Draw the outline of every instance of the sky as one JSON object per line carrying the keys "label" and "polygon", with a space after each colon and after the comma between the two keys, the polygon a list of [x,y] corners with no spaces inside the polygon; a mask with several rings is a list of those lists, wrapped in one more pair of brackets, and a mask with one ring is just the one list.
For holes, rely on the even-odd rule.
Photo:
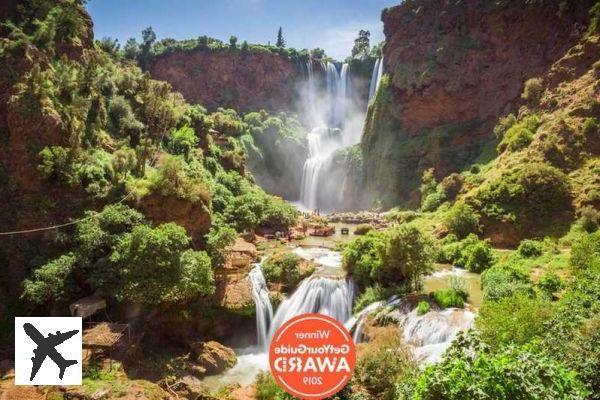
{"label": "sky", "polygon": [[349,55],[360,28],[371,31],[371,45],[383,40],[383,26],[380,20],[381,10],[387,7],[399,4],[401,0],[90,0],[87,5],[94,22],[95,38],[109,37],[116,38],[123,45],[129,37],[141,38],[141,31],[148,26],[153,26],[158,38],[190,39],[205,35],[227,41],[231,35],[237,36],[240,43],[245,40],[251,43],[276,43],[277,29],[281,26],[288,47],[312,49],[318,47],[325,49],[327,54],[337,60],[343,60]]}

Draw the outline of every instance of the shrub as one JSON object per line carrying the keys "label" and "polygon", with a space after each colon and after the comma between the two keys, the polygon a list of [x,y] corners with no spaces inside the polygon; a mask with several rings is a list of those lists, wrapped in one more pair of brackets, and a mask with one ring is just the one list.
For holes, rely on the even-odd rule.
{"label": "shrub", "polygon": [[416,372],[416,368],[409,350],[400,342],[400,335],[396,327],[390,326],[389,327],[379,328],[372,340],[364,345],[359,352],[352,381],[359,386],[365,388],[373,398],[384,400],[396,400],[395,383],[412,377]]}
{"label": "shrub", "polygon": [[587,269],[593,266],[600,266],[600,231],[596,232],[591,234],[586,234],[579,238],[572,246],[570,263],[572,267],[579,271]]}
{"label": "shrub", "polygon": [[206,250],[211,260],[212,265],[214,269],[221,266],[226,262],[226,249],[234,243],[237,237],[237,233],[234,228],[219,221],[215,221],[211,227],[210,232],[205,236],[206,242]]}
{"label": "shrub", "polygon": [[530,104],[534,106],[538,105],[542,95],[543,91],[543,84],[542,79],[538,78],[531,78],[525,82],[524,87],[522,95],[520,96]]}
{"label": "shrub", "polygon": [[450,288],[448,289],[440,290],[432,293],[432,296],[436,303],[442,308],[463,308],[467,298],[466,293]]}
{"label": "shrub", "polygon": [[591,233],[597,230],[600,223],[600,212],[591,206],[586,206],[581,209],[579,222],[581,226],[586,232]]}
{"label": "shrub", "polygon": [[194,129],[188,126],[185,126],[171,133],[169,140],[169,148],[172,153],[185,156],[187,158],[191,150],[195,148],[198,143],[198,139],[195,133]]}
{"label": "shrub", "polygon": [[300,258],[295,254],[287,252],[278,252],[268,257],[262,264],[262,268],[265,278],[268,282],[281,283],[289,287],[295,286],[302,278],[298,268],[299,266]]}
{"label": "shrub", "polygon": [[429,312],[431,307],[430,306],[429,302],[425,301],[421,301],[418,303],[417,310],[417,314],[420,316],[428,313]]}
{"label": "shrub", "polygon": [[259,373],[257,377],[254,385],[256,389],[256,396],[258,400],[277,400],[289,399],[293,398],[282,390],[273,377],[269,371]]}
{"label": "shrub", "polygon": [[545,353],[532,351],[527,347],[509,347],[493,352],[476,338],[461,333],[447,352],[440,363],[427,367],[418,379],[412,399],[417,400],[460,400],[472,398],[501,399],[585,399],[587,392],[574,373]]}
{"label": "shrub", "polygon": [[454,200],[457,196],[462,188],[464,184],[465,179],[463,175],[456,173],[452,173],[443,179],[440,183],[440,185],[448,200]]}
{"label": "shrub", "polygon": [[517,249],[519,255],[525,258],[529,258],[538,257],[542,255],[543,247],[543,243],[534,240],[526,239],[522,241]]}
{"label": "shrub", "polygon": [[481,279],[482,288],[484,293],[484,299],[487,301],[497,301],[503,298],[515,296],[519,294],[530,296],[534,295],[533,286],[529,274],[517,266],[508,264],[498,264],[483,272]]}
{"label": "shrub", "polygon": [[463,202],[456,202],[444,216],[444,223],[448,230],[460,239],[464,238],[471,233],[478,233],[480,229],[479,222],[480,216],[471,206]]}
{"label": "shrub", "polygon": [[535,115],[531,115],[525,117],[520,121],[511,126],[504,134],[502,139],[498,147],[498,152],[500,153],[506,150],[515,151],[522,149],[531,143],[536,132],[541,122],[539,118]]}
{"label": "shrub", "polygon": [[356,298],[353,310],[355,314],[361,311],[366,307],[371,304],[378,301],[384,301],[388,296],[387,292],[380,284],[376,284],[368,287]]}
{"label": "shrub", "polygon": [[545,228],[556,225],[556,217],[561,213],[570,209],[570,189],[567,177],[559,170],[554,167],[541,163],[531,163],[517,166],[505,172],[499,177],[481,186],[476,195],[476,202],[484,215],[505,222],[515,223],[523,230],[530,231],[535,228]]}
{"label": "shrub", "polygon": [[489,241],[479,241],[471,246],[467,246],[463,251],[462,258],[466,259],[464,267],[471,272],[480,273],[490,267],[495,261],[495,255]]}
{"label": "shrub", "polygon": [[492,248],[488,240],[483,241],[473,234],[469,234],[466,238],[458,242],[451,242],[443,246],[439,256],[438,262],[447,262],[457,266],[465,268],[472,272],[481,272],[493,265],[496,259]]}
{"label": "shrub", "polygon": [[424,197],[422,201],[421,210],[427,212],[435,211],[447,198],[445,193],[441,188],[431,193]]}
{"label": "shrub", "polygon": [[342,263],[344,268],[348,274],[353,276],[354,280],[359,287],[366,287],[370,286],[374,283],[371,276],[372,272],[379,269],[381,261],[377,250],[385,238],[382,232],[371,231],[365,235],[358,237],[349,243],[345,248],[342,255]]}
{"label": "shrub", "polygon": [[77,262],[77,258],[73,253],[69,253],[58,258],[35,270],[30,278],[26,279],[23,283],[23,289],[22,298],[36,304],[43,304],[47,302],[63,300],[68,297],[69,291],[72,287],[68,282],[70,276],[75,267],[75,263]]}
{"label": "shrub", "polygon": [[498,348],[504,344],[525,344],[541,336],[546,330],[545,324],[552,318],[552,305],[546,298],[517,294],[514,296],[501,298],[497,301],[484,302],[480,310],[476,323],[477,328],[483,341],[494,348]]}
{"label": "shrub", "polygon": [[397,285],[399,281],[403,283],[406,289],[410,291],[420,289],[422,277],[432,271],[434,252],[433,242],[430,237],[421,232],[415,225],[407,224],[390,229],[385,232],[385,240],[380,243],[378,250],[379,258],[381,262],[379,268],[371,271],[371,277],[385,287],[391,287]]}
{"label": "shrub", "polygon": [[184,228],[173,223],[167,223],[154,228],[144,225],[136,226],[130,234],[126,234],[119,242],[110,257],[110,261],[113,265],[113,269],[120,277],[117,287],[117,299],[154,305],[164,303],[185,301],[200,295],[213,293],[215,289],[210,259],[206,253],[189,249],[191,241]]}
{"label": "shrub", "polygon": [[540,279],[538,283],[539,288],[546,294],[549,296],[553,296],[554,294],[562,289],[564,285],[561,279],[555,272],[550,272],[543,275]]}
{"label": "shrub", "polygon": [[356,235],[364,235],[371,231],[374,228],[369,224],[360,224],[355,228],[354,233]]}

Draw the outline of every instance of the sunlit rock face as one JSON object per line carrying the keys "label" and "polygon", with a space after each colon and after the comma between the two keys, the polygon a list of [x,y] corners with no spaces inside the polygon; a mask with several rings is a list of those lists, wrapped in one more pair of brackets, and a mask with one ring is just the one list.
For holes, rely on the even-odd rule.
{"label": "sunlit rock face", "polygon": [[195,50],[184,52],[174,52],[160,56],[149,68],[152,78],[169,82],[175,90],[183,94],[187,101],[200,104],[210,110],[214,110],[219,107],[232,108],[239,112],[256,111],[262,109],[273,111],[291,111],[296,103],[296,91],[295,82],[303,78],[303,72],[294,61],[276,54],[266,53],[249,53],[238,51],[213,51]]}
{"label": "sunlit rock face", "polygon": [[572,2],[568,8],[558,0],[545,2],[467,0],[460,2],[436,0],[432,1],[412,0],[387,9],[383,14],[385,37],[383,72],[387,76],[374,98],[368,117],[362,142],[367,188],[373,198],[392,206],[400,202],[417,204],[418,200],[417,188],[423,170],[434,166],[439,176],[445,176],[470,164],[480,156],[485,145],[493,141],[493,126],[499,117],[516,110],[524,103],[521,97],[524,82],[530,78],[545,75],[552,64],[562,57],[585,32],[590,1]]}

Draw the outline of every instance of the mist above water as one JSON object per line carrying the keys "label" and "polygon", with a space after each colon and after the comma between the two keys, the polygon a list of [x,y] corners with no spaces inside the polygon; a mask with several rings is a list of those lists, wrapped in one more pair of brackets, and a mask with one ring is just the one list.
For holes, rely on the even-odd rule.
{"label": "mist above water", "polygon": [[[365,105],[367,99],[352,87],[352,71],[348,64],[337,66],[330,62],[318,62],[311,60],[306,65],[306,79],[299,87],[300,108],[303,122],[312,127],[311,132],[307,135],[308,157],[304,163],[300,193],[300,204],[307,210],[319,209],[325,211],[336,210],[343,201],[341,197],[348,172],[346,166],[335,162],[335,158],[341,151],[360,142],[363,130],[366,113]],[[378,60],[372,74],[369,91],[369,98],[376,89],[383,65]]]}

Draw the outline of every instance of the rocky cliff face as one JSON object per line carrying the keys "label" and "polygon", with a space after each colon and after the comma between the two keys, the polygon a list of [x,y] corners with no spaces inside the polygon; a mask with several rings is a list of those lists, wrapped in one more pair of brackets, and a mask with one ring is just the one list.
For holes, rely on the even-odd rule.
{"label": "rocky cliff face", "polygon": [[386,36],[384,78],[374,103],[370,108],[362,144],[367,186],[373,200],[381,200],[386,206],[398,203],[417,203],[419,195],[416,190],[423,170],[434,167],[438,176],[445,176],[470,164],[494,155],[493,148],[493,127],[499,117],[517,109],[524,103],[520,96],[526,79],[546,74],[552,64],[564,55],[585,33],[589,18],[590,1],[503,1],[491,2],[483,0],[407,0],[401,5],[386,10],[382,16]]}
{"label": "rocky cliff face", "polygon": [[302,70],[291,60],[276,54],[222,50],[216,51],[195,50],[187,52],[176,52],[161,56],[150,66],[152,78],[169,82],[175,90],[181,92],[187,101],[200,104],[212,111],[218,107],[231,108],[241,112],[263,109],[279,111],[292,109],[296,99],[296,83],[302,76]]}

